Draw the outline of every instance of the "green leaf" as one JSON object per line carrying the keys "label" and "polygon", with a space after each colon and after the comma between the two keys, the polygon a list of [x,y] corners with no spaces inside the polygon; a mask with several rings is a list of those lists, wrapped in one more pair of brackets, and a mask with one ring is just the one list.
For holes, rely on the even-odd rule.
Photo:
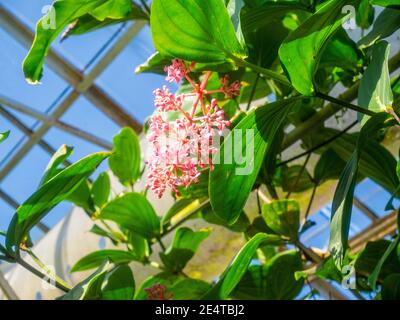
{"label": "green leaf", "polygon": [[135,292],[135,281],[130,267],[126,265],[116,266],[112,271],[107,274],[104,279],[101,288],[101,294],[103,300],[132,300],[134,296]]}
{"label": "green leaf", "polygon": [[89,13],[99,21],[103,21],[107,18],[116,19],[120,19],[128,15],[131,11],[132,6],[131,5],[131,0],[108,0],[103,4],[97,7]]}
{"label": "green leaf", "polygon": [[119,225],[148,239],[159,236],[160,232],[160,221],[156,213],[148,200],[142,195],[138,193],[127,193],[107,203],[101,210],[97,218],[101,220],[109,220],[113,221]]}
{"label": "green leaf", "polygon": [[356,22],[359,27],[363,29],[368,29],[371,25],[374,19],[374,7],[371,5],[369,0],[360,0],[357,8],[356,17]]}
{"label": "green leaf", "polygon": [[[388,61],[390,53],[390,44],[385,41],[380,41],[374,45],[372,49],[371,62],[365,71],[360,83],[358,94],[358,105],[371,111],[376,112],[385,112],[392,108],[393,98],[393,94],[391,89],[390,76],[388,65]],[[371,117],[358,113],[359,120],[361,121],[361,125],[364,125],[366,121]]]}
{"label": "green leaf", "polygon": [[338,179],[346,164],[337,154],[336,152],[331,149],[327,149],[320,157],[314,169],[314,178],[315,182],[319,185],[328,180],[333,179]]}
{"label": "green leaf", "polygon": [[235,257],[231,263],[224,272],[221,276],[218,281],[205,295],[202,299],[217,299],[222,300],[228,298],[237,285],[240,281],[246,272],[251,261],[259,246],[264,243],[266,244],[271,236],[264,233],[258,233],[245,244]]}
{"label": "green leaf", "polygon": [[302,270],[302,264],[300,254],[295,251],[286,251],[276,255],[263,266],[251,266],[241,280],[232,294],[235,299],[268,300],[290,300],[295,298],[300,292],[303,286],[304,279],[296,280],[294,275],[297,270]]}
{"label": "green leaf", "polygon": [[[358,274],[365,276],[370,276],[374,271],[381,260],[383,255],[387,252],[390,247],[392,242],[387,240],[380,240],[368,242],[366,246],[357,256],[355,260],[354,266]],[[381,282],[389,275],[395,273],[400,273],[400,262],[397,256],[396,252],[392,251],[387,257],[382,265],[377,279]]]}
{"label": "green leaf", "polygon": [[368,140],[370,140],[376,135],[378,130],[384,127],[385,122],[389,119],[389,115],[384,113],[378,113],[378,114],[370,118],[362,128],[358,137],[356,149],[351,157],[342,173],[333,198],[332,207],[332,212],[330,228],[330,232],[329,249],[333,257],[336,266],[341,269],[345,252],[348,245],[348,237],[350,225],[354,191],[356,183],[359,159],[361,154],[364,150]]}
{"label": "green leaf", "polygon": [[107,272],[109,271],[111,267],[109,261],[104,261],[100,267],[92,274],[87,278],[78,284],[67,293],[62,296],[57,298],[57,300],[93,300],[101,298],[101,285],[105,277]]}
{"label": "green leaf", "polygon": [[101,228],[95,224],[94,224],[90,230],[91,233],[98,235],[102,237],[105,237],[110,239],[114,245],[117,245],[120,239],[113,234],[112,233]]}
{"label": "green leaf", "polygon": [[91,189],[91,195],[93,199],[94,204],[98,207],[101,208],[108,200],[110,193],[111,188],[109,176],[108,176],[107,172],[102,172],[93,183]]}
{"label": "green leaf", "polygon": [[372,45],[379,40],[388,37],[393,34],[396,30],[400,28],[400,15],[398,10],[387,8],[385,8],[376,19],[373,25],[372,29],[368,34],[358,41],[358,46],[362,49],[368,47]]}
{"label": "green leaf", "polygon": [[53,177],[58,173],[60,172],[60,171],[59,167],[69,158],[73,151],[73,147],[70,147],[64,144],[55,152],[48,163],[42,178],[40,185],[42,185],[52,178]]}
{"label": "green leaf", "polygon": [[80,1],[72,0],[58,0],[53,3],[53,7],[43,18],[39,20],[36,26],[36,34],[31,48],[23,63],[23,70],[27,81],[33,84],[37,84],[42,76],[42,71],[45,57],[47,54],[51,44],[67,25],[78,18],[90,12],[105,3],[108,0],[84,0]]}
{"label": "green leaf", "polygon": [[162,55],[172,58],[180,58],[187,61],[206,62],[213,62],[215,63],[224,62],[230,57],[244,58],[246,54],[245,50],[240,44],[236,37],[235,30],[223,1],[219,0],[193,0],[189,1],[179,0],[153,0],[152,4],[150,21],[153,40],[155,47]]}
{"label": "green leaf", "polygon": [[382,256],[379,260],[373,271],[368,278],[368,283],[375,292],[376,288],[376,283],[377,281],[382,268],[385,262],[393,252],[395,252],[396,248],[397,248],[400,241],[399,235],[396,239],[392,241]]}
{"label": "green leaf", "polygon": [[306,169],[303,169],[303,165],[293,165],[289,167],[282,167],[282,181],[281,183],[283,191],[288,192],[301,192],[309,189],[313,187],[314,185],[311,179],[310,175]]}
{"label": "green leaf", "polygon": [[308,11],[308,9],[297,1],[282,1],[278,2],[272,1],[267,1],[260,6],[256,6],[252,8],[245,10],[242,14],[242,28],[244,31],[246,33],[262,28],[269,25],[274,24],[280,23],[282,19],[286,14],[290,13],[294,13],[298,11]]}
{"label": "green leaf", "polygon": [[298,202],[294,200],[277,200],[267,204],[264,204],[262,208],[262,215],[268,227],[276,233],[280,235],[288,238],[294,241],[298,239],[298,231],[300,227],[300,208]]}
{"label": "green leaf", "polygon": [[86,14],[82,16],[77,20],[70,24],[67,30],[62,34],[62,40],[66,39],[69,35],[80,35],[94,31],[111,25],[120,23],[132,20],[148,20],[149,18],[147,14],[142,11],[140,7],[132,3],[130,13],[120,18],[116,19],[110,18],[106,18],[102,21],[100,21],[95,18],[90,14]]}
{"label": "green leaf", "polygon": [[176,216],[186,216],[186,214],[191,212],[194,209],[200,205],[199,201],[198,200],[194,200],[190,198],[183,198],[176,201],[162,217],[161,222],[164,227],[168,226],[171,224],[171,220]]}
{"label": "green leaf", "polygon": [[97,268],[106,260],[115,264],[121,264],[128,263],[132,261],[136,260],[134,255],[131,252],[119,250],[100,250],[91,253],[82,258],[74,264],[70,271],[71,273],[75,272],[88,270],[92,269]]}
{"label": "green leaf", "polygon": [[182,227],[177,229],[172,242],[169,248],[164,252],[160,252],[160,257],[163,263],[168,270],[172,272],[177,272],[182,270],[194,255],[201,242],[208,237],[211,231],[210,229],[204,229],[197,231],[192,231],[190,228]]}
{"label": "green leaf", "polygon": [[383,300],[400,300],[400,273],[396,273],[398,274],[393,274],[386,277],[382,285],[381,295]]}
{"label": "green leaf", "polygon": [[167,64],[168,66],[171,62],[171,59],[163,57],[157,50],[156,52],[149,57],[145,62],[136,67],[135,72],[137,74],[149,72],[154,73],[163,74],[164,76],[165,72],[164,69]]}
{"label": "green leaf", "polygon": [[292,84],[298,92],[304,95],[309,96],[313,94],[315,90],[314,83],[314,76],[317,70],[320,59],[323,52],[330,39],[341,26],[343,19],[342,9],[346,2],[345,0],[330,0],[320,6],[316,13],[311,16],[287,37],[279,49],[279,54],[281,61],[285,68]]}
{"label": "green leaf", "polygon": [[[287,116],[297,98],[293,98],[285,100],[279,101],[251,110],[248,114],[225,139],[219,151],[214,158],[220,160],[221,164],[215,164],[215,168],[210,172],[209,189],[209,194],[213,210],[218,216],[229,224],[233,224],[238,218],[251,191],[266,155],[269,151],[277,134],[284,124]],[[226,156],[229,161],[224,161]],[[244,160],[246,167],[241,160]],[[214,159],[214,163],[219,162]],[[238,161],[233,158],[240,159]]]}
{"label": "green leaf", "polygon": [[386,7],[391,7],[400,8],[400,1],[398,0],[370,0],[370,2],[372,5],[376,5]]}
{"label": "green leaf", "polygon": [[200,300],[205,293],[211,288],[211,285],[206,282],[201,280],[188,278],[183,278],[185,279],[180,279],[173,284],[169,290],[172,295],[172,300]]}
{"label": "green leaf", "polygon": [[360,60],[361,54],[357,47],[355,43],[348,35],[344,29],[339,29],[332,37],[332,39],[327,45],[325,49],[322,54],[319,64],[319,68],[332,67],[339,67],[345,70],[348,70],[354,73],[357,73],[361,66],[361,62]]}
{"label": "green leaf", "polygon": [[95,153],[82,159],[59,172],[59,173],[44,184],[18,208],[12,220],[7,233],[7,247],[11,252],[14,245],[17,249],[32,228],[55,206],[65,199],[84,181],[91,175],[102,161],[110,155],[106,152]]}
{"label": "green leaf", "polygon": [[0,131],[0,143],[7,139],[10,133],[10,131],[8,131],[1,133]]}
{"label": "green leaf", "polygon": [[140,147],[138,137],[132,128],[126,127],[121,130],[113,139],[114,150],[109,159],[109,167],[122,184],[126,186],[131,186],[140,177]]}

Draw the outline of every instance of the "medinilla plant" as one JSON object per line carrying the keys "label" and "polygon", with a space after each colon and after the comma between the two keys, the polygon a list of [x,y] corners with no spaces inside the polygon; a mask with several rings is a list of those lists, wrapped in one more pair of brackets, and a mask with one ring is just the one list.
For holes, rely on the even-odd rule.
{"label": "medinilla plant", "polygon": [[[174,93],[167,85],[155,89],[154,112],[145,125],[145,134],[150,146],[149,155],[142,164],[139,139],[131,128],[124,128],[113,139],[114,151],[92,154],[69,166],[63,166],[73,149],[64,145],[54,154],[44,174],[38,190],[18,208],[0,247],[1,259],[20,264],[39,276],[47,273],[46,265],[33,253],[29,233],[31,229],[61,201],[70,201],[81,207],[94,221],[92,232],[111,240],[115,248],[93,252],[79,260],[72,268],[71,272],[95,269],[91,276],[72,288],[55,274],[50,274],[57,287],[65,291],[64,299],[294,299],[312,279],[319,278],[340,283],[346,280],[345,268],[354,267],[357,280],[352,292],[361,299],[364,292],[376,299],[398,299],[400,290],[399,235],[389,239],[372,241],[356,253],[349,246],[349,232],[355,186],[361,179],[370,178],[393,195],[387,207],[394,210],[393,199],[398,197],[400,169],[395,158],[381,143],[384,135],[392,127],[399,126],[400,76],[391,76],[400,65],[400,56],[385,39],[400,28],[400,0],[265,1],[261,0],[153,0],[150,7],[143,1],[139,4],[129,0],[60,0],[53,3],[57,21],[56,29],[46,29],[38,22],[34,43],[23,64],[26,79],[34,84],[40,80],[46,54],[52,41],[63,32],[63,37],[79,35],[112,24],[141,19],[149,22],[156,51],[146,62],[136,68],[137,72],[166,73],[166,82],[176,82],[180,88]],[[241,233],[246,241],[222,274],[212,283],[190,277],[183,271],[213,228],[194,230],[184,224],[191,219],[203,219],[208,225],[219,224],[232,232]],[[314,224],[308,219],[316,192],[327,180],[339,180],[332,201],[329,250],[309,248],[302,243],[300,235]],[[149,189],[161,198],[167,193],[173,194],[176,203],[160,218],[147,198]],[[102,172],[94,181],[90,178],[98,165],[107,159],[111,171],[126,188],[121,194],[111,194],[109,172]],[[135,283],[135,276],[128,264],[137,261],[150,268],[157,268],[159,272],[142,283]],[[342,131],[326,126],[325,121],[332,117],[340,118],[350,113],[357,114],[357,120]],[[249,217],[244,209],[252,193],[260,194],[261,190],[266,190],[258,205],[257,215]],[[354,21],[360,29],[370,31],[358,39],[350,38],[346,30]],[[282,153],[299,141],[304,151],[291,158],[283,158]],[[293,196],[311,189],[311,197],[304,208]],[[311,174],[307,169],[311,154],[319,157]],[[25,252],[32,256],[38,266],[31,266],[23,258]],[[145,190],[136,190],[135,184],[141,178],[147,182]],[[160,247],[159,262],[151,261],[155,246]],[[330,93],[337,87],[344,88],[338,97]],[[173,234],[170,245],[164,244],[165,236]],[[304,163],[293,165],[294,161],[302,158]],[[353,8],[355,16],[344,14]]]}

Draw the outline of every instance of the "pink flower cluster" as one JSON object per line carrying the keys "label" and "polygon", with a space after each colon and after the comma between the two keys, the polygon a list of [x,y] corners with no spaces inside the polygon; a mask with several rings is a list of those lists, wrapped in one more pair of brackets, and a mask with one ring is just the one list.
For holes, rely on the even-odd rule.
{"label": "pink flower cluster", "polygon": [[[179,83],[184,77],[193,88],[191,92],[175,95],[165,86],[154,91],[155,98],[154,102],[157,112],[150,118],[148,139],[150,143],[150,154],[147,163],[149,170],[147,187],[153,191],[161,198],[168,187],[179,196],[179,187],[187,187],[194,183],[197,183],[202,170],[209,168],[213,170],[212,155],[218,151],[213,145],[213,139],[218,139],[224,129],[230,125],[229,121],[225,120],[224,111],[219,108],[215,99],[208,99],[208,95],[215,93],[222,93],[227,97],[232,97],[240,93],[240,84],[237,80],[230,85],[228,76],[221,79],[221,88],[217,90],[207,90],[206,88],[212,72],[205,72],[201,81],[195,81],[189,75],[194,65],[187,66],[182,60],[174,59],[171,65],[164,68],[167,74],[166,80],[170,82],[174,81]],[[171,111],[179,111],[182,116],[173,121],[167,121],[163,114]],[[184,103],[189,101],[189,110],[184,111]]]}

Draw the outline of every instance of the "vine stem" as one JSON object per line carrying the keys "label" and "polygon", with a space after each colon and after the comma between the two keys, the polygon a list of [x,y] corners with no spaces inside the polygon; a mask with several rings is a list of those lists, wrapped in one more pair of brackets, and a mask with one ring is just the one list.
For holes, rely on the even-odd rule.
{"label": "vine stem", "polygon": [[343,100],[338,99],[320,92],[316,92],[316,97],[318,97],[322,99],[347,108],[357,112],[365,114],[365,115],[374,116],[376,113],[367,109],[353,104]]}
{"label": "vine stem", "polygon": [[291,190],[289,190],[285,198],[286,199],[288,199],[290,196],[292,192],[292,191],[297,185],[299,181],[301,176],[305,170],[311,155],[311,153],[308,153],[306,158],[304,162],[296,179],[295,182],[291,188]]}
{"label": "vine stem", "polygon": [[315,183],[314,184],[308,205],[306,211],[304,218],[304,220],[303,227],[306,222],[307,222],[309,214],[311,210],[311,209],[315,196],[318,185],[319,184]]}
{"label": "vine stem", "polygon": [[303,157],[304,156],[317,150],[327,145],[341,136],[346,133],[358,123],[358,121],[356,120],[348,126],[346,128],[330,138],[319,144],[300,154],[281,162],[277,164],[277,167],[279,167],[289,163]]}

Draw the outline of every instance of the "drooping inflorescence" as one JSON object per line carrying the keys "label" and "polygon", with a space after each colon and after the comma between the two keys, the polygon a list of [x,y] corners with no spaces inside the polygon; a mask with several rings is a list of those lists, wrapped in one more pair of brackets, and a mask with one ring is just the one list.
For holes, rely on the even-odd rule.
{"label": "drooping inflorescence", "polygon": [[[210,94],[221,93],[230,98],[239,94],[240,90],[240,84],[237,80],[230,85],[228,76],[221,78],[221,88],[216,90],[207,90],[207,85],[212,74],[211,70],[204,73],[198,82],[189,75],[196,64],[188,66],[181,60],[174,59],[171,65],[165,67],[166,81],[180,83],[184,78],[192,86],[193,91],[176,95],[170,92],[166,86],[153,92],[155,96],[154,104],[158,111],[150,118],[148,139],[150,143],[150,153],[147,162],[149,170],[147,187],[153,191],[161,198],[168,188],[179,195],[179,187],[186,187],[197,182],[202,170],[209,168],[213,169],[212,156],[218,149],[213,145],[213,139],[218,138],[231,123],[225,119],[224,112],[218,105],[216,100],[210,98]],[[182,115],[173,121],[168,121],[164,113],[178,111]],[[190,98],[192,102],[190,108],[185,111],[184,105]]]}

